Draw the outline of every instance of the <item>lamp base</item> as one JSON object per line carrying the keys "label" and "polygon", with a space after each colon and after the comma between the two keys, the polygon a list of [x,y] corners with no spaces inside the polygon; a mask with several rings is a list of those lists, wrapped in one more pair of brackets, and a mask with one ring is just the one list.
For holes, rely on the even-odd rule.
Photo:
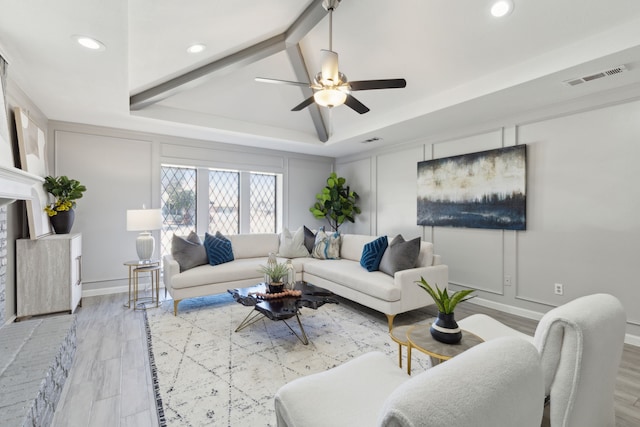
{"label": "lamp base", "polygon": [[136,241],[136,249],[138,257],[142,261],[147,261],[151,260],[154,252],[155,244],[155,240],[150,232],[141,232]]}

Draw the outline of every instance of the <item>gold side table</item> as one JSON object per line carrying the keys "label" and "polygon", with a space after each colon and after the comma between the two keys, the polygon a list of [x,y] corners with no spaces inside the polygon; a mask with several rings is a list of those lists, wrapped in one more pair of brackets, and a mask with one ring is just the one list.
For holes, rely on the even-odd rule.
{"label": "gold side table", "polygon": [[430,356],[432,360],[435,364],[445,361],[465,351],[470,348],[483,342],[481,338],[467,331],[462,330],[462,338],[460,342],[456,344],[447,344],[439,342],[432,337],[429,330],[430,324],[424,325],[414,325],[409,328],[406,333],[408,342],[408,350],[407,373],[411,375],[411,359],[412,347]]}
{"label": "gold side table", "polygon": [[[128,300],[123,306],[127,308],[131,308],[131,302],[137,299],[137,287],[135,294],[132,294],[136,281],[140,272],[139,271],[136,275],[135,270],[138,268],[143,267],[160,266],[160,260],[152,260],[146,261],[134,260],[123,262],[124,265],[128,267]],[[159,285],[159,280],[156,281],[158,287]],[[152,284],[152,290],[153,288],[153,282]],[[158,272],[159,275],[159,269]]]}

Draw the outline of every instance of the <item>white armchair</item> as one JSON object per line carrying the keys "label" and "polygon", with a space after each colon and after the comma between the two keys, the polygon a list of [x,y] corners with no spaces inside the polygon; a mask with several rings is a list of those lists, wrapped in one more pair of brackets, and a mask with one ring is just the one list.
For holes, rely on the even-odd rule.
{"label": "white armchair", "polygon": [[545,391],[550,400],[550,423],[552,427],[606,427],[615,425],[614,400],[615,381],[623,349],[626,320],[625,312],[619,300],[609,294],[596,294],[579,298],[549,311],[540,321],[533,337],[518,332],[483,314],[476,314],[457,321],[460,327],[481,337],[486,341],[503,336],[520,336],[534,343],[540,354],[545,384]]}
{"label": "white armchair", "polygon": [[452,359],[413,377],[406,375],[389,357],[379,352],[368,353],[331,370],[294,380],[279,389],[274,398],[278,427],[375,426],[396,427],[469,427],[539,427],[542,419],[544,398],[543,376],[538,353],[533,345],[517,338],[507,337],[480,344]]}

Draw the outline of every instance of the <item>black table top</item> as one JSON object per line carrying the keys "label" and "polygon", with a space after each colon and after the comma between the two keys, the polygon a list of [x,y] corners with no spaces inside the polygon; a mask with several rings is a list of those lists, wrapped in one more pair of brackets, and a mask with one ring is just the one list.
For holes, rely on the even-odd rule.
{"label": "black table top", "polygon": [[316,309],[326,303],[338,303],[333,293],[327,290],[308,283],[299,281],[295,284],[294,289],[302,292],[302,296],[287,296],[279,298],[269,299],[262,299],[256,294],[263,294],[267,293],[267,287],[265,283],[261,283],[252,287],[233,289],[229,289],[228,291],[238,303],[247,306],[252,306],[271,320],[282,320],[294,317],[301,307],[305,307]]}

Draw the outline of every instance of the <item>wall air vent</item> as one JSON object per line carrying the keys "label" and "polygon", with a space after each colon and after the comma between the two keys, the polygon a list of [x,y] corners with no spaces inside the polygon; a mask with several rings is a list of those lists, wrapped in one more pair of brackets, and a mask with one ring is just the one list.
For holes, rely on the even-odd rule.
{"label": "wall air vent", "polygon": [[570,86],[574,86],[594,80],[622,73],[629,70],[625,65],[619,65],[619,66],[606,70],[589,75],[577,78],[573,78],[568,80],[563,81],[563,84]]}

